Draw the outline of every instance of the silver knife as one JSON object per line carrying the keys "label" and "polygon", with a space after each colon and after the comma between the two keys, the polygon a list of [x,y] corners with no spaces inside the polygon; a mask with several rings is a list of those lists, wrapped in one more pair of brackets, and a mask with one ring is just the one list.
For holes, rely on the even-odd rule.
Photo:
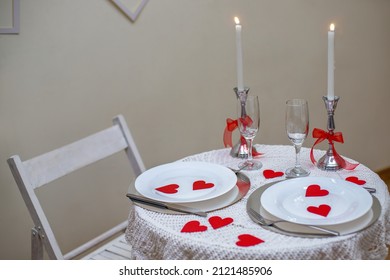
{"label": "silver knife", "polygon": [[171,210],[183,213],[192,214],[204,217],[208,216],[207,215],[207,213],[195,208],[188,207],[186,206],[162,202],[147,198],[139,195],[127,193],[126,196],[131,200],[134,202],[147,205],[158,208],[163,209]]}

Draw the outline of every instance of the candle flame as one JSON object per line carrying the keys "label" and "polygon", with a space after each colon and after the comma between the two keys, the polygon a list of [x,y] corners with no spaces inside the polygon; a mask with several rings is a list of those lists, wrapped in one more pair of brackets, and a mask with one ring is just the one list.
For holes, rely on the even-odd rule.
{"label": "candle flame", "polygon": [[334,31],[335,29],[335,25],[332,23],[331,22],[329,29],[330,27],[330,31]]}
{"label": "candle flame", "polygon": [[238,17],[234,17],[234,20],[237,25],[240,24],[239,18]]}

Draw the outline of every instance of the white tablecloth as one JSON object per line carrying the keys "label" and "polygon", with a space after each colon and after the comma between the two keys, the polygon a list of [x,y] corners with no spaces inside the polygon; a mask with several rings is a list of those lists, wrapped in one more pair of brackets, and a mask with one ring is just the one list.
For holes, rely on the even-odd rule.
{"label": "white tablecloth", "polygon": [[[293,166],[295,161],[294,148],[289,146],[255,145],[258,151],[265,154],[259,158],[263,164],[263,168],[259,171],[244,172],[251,179],[251,188],[246,196],[235,204],[223,209],[212,212],[205,218],[193,215],[172,215],[151,211],[135,206],[131,207],[129,217],[129,225],[126,232],[126,239],[133,247],[135,259],[285,259],[384,259],[387,255],[387,249],[386,244],[390,244],[390,218],[389,193],[387,187],[377,174],[361,164],[353,171],[342,170],[337,172],[328,172],[320,170],[313,165],[309,158],[310,149],[304,147],[301,152],[301,160],[303,167],[310,169],[310,176],[322,176],[345,179],[350,176],[356,176],[360,179],[367,181],[366,186],[375,187],[378,191],[374,194],[379,200],[382,207],[382,212],[377,222],[367,229],[357,233],[339,237],[319,238],[307,238],[295,237],[279,234],[263,228],[253,222],[246,212],[246,204],[248,196],[255,190],[265,184],[282,178],[266,179],[263,175],[263,170],[268,169],[284,172],[286,168]],[[185,158],[183,161],[202,161],[216,163],[236,168],[241,159],[233,158],[229,155],[230,149],[223,149],[206,152]],[[242,247],[237,245],[238,235],[249,234],[265,241],[254,246]],[[186,233],[180,231],[184,225],[191,220],[199,221],[201,225],[207,226],[207,231]],[[233,223],[217,229],[211,228],[208,218],[214,216],[233,218]],[[325,152],[315,149],[315,155],[317,159]]]}

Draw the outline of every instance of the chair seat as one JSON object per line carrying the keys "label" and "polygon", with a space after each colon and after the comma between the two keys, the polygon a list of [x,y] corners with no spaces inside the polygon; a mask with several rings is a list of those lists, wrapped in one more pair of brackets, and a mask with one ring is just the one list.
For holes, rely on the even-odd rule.
{"label": "chair seat", "polygon": [[82,258],[84,260],[128,260],[132,259],[132,250],[131,245],[126,242],[124,233],[117,237],[98,249],[87,255]]}

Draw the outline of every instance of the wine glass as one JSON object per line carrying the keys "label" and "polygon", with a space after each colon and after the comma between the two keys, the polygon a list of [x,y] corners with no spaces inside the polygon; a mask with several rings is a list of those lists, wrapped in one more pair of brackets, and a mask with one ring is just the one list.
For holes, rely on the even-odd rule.
{"label": "wine glass", "polygon": [[238,98],[237,105],[238,121],[238,125],[241,136],[244,137],[247,142],[248,150],[248,157],[246,161],[239,164],[239,168],[245,170],[257,170],[262,167],[262,163],[258,161],[253,160],[252,151],[253,144],[253,140],[258,132],[260,120],[260,112],[259,105],[258,96],[248,95],[245,100]]}
{"label": "wine glass", "polygon": [[286,101],[286,131],[289,139],[293,144],[295,148],[296,157],[295,166],[286,170],[286,177],[302,177],[310,175],[310,171],[306,170],[301,167],[299,156],[302,145],[307,136],[309,128],[309,120],[308,101],[301,99],[294,99]]}

